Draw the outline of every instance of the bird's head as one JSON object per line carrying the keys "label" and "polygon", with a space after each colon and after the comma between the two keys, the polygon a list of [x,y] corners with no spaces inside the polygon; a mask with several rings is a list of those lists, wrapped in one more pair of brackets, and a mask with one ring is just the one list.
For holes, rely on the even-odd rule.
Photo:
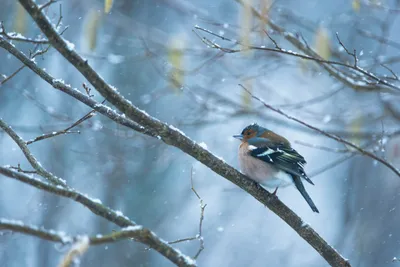
{"label": "bird's head", "polygon": [[274,144],[281,144],[289,147],[291,146],[289,141],[285,138],[255,123],[253,123],[242,130],[241,134],[232,136],[242,141],[243,143],[248,142],[249,142],[250,139],[250,144],[254,145],[258,143],[268,141],[268,142],[272,142]]}
{"label": "bird's head", "polygon": [[262,137],[262,135],[268,130],[264,128],[255,123],[252,124],[246,127],[242,130],[241,134],[232,136],[242,141],[243,142],[247,142],[250,138],[257,137]]}

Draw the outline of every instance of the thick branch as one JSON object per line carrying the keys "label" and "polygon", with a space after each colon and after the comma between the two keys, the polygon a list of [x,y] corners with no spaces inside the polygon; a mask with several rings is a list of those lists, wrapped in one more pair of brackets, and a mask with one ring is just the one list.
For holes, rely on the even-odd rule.
{"label": "thick branch", "polygon": [[334,266],[351,266],[346,259],[345,259],[310,227],[303,222],[300,218],[277,198],[273,196],[263,189],[258,185],[214,155],[197,144],[177,129],[162,122],[150,116],[146,113],[135,107],[127,100],[118,93],[97,74],[88,63],[88,61],[83,59],[73,50],[71,50],[65,41],[56,31],[48,20],[40,11],[34,1],[30,0],[20,0],[21,4],[28,12],[56,50],[57,50],[76,68],[80,71],[83,75],[94,87],[104,97],[115,106],[129,118],[141,125],[147,127],[157,133],[165,143],[175,146],[204,164],[217,173],[239,186],[265,205],[280,217],[298,233],[303,238],[317,250],[326,260],[330,264]]}

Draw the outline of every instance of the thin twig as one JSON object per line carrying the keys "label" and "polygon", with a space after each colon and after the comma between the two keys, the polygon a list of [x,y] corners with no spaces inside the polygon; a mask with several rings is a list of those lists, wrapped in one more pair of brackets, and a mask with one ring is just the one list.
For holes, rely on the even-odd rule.
{"label": "thin twig", "polygon": [[196,237],[190,237],[186,238],[183,238],[172,241],[168,241],[168,244],[175,244],[184,242],[196,240],[198,238]]}
{"label": "thin twig", "polygon": [[283,108],[298,109],[307,106],[307,107],[313,104],[317,104],[322,102],[321,101],[327,100],[331,97],[343,90],[346,87],[342,86],[341,87],[337,89],[322,95],[315,97],[302,101],[295,103],[283,104],[279,105],[275,105],[276,108]]}
{"label": "thin twig", "polygon": [[354,53],[349,52],[349,51],[345,45],[343,43],[339,37],[339,35],[337,31],[336,34],[335,32],[336,36],[336,37],[341,47],[345,50],[347,54],[353,57],[354,61],[354,67],[357,68],[358,58],[357,60],[356,50],[354,50]]}
{"label": "thin twig", "polygon": [[[56,29],[58,29],[61,23],[63,17],[62,12],[62,6],[60,3],[59,8],[59,18],[56,24]],[[60,33],[61,36],[67,28],[68,27],[66,27],[63,32]]]}
{"label": "thin twig", "polygon": [[91,92],[91,88],[87,85],[85,84],[87,83],[83,83],[82,85],[85,90],[86,94],[90,97],[94,97],[93,93],[92,95]]}
{"label": "thin twig", "polygon": [[65,187],[67,183],[63,180],[44,169],[34,156],[32,154],[27,146],[25,141],[9,126],[1,119],[0,120],[0,128],[4,130],[15,142],[20,148],[31,165],[37,172],[40,175],[47,179],[51,182],[56,185],[59,185]]}
{"label": "thin twig", "polygon": [[48,44],[49,42],[48,40],[44,39],[33,39],[25,37],[18,33],[7,33],[5,28],[3,22],[0,21],[0,35],[4,36],[5,37],[9,40],[31,43],[36,44]]}
{"label": "thin twig", "polygon": [[327,171],[352,158],[357,155],[359,154],[355,153],[351,153],[346,155],[345,155],[336,160],[335,160],[320,168],[312,171],[308,173],[309,178],[313,178]]}
{"label": "thin twig", "polygon": [[198,251],[194,257],[192,258],[197,259],[200,254],[204,249],[204,239],[202,233],[202,228],[204,217],[204,211],[207,205],[208,204],[204,204],[203,200],[197,192],[194,187],[193,180],[193,165],[191,168],[191,189],[200,201],[200,207],[201,211],[200,215],[199,230],[198,235],[196,236],[200,242],[200,247]]}
{"label": "thin twig", "polygon": [[293,142],[307,147],[314,148],[321,150],[328,151],[328,152],[341,153],[346,153],[350,152],[349,149],[345,148],[347,149],[332,148],[319,145],[307,143],[299,140],[296,140]]}
{"label": "thin twig", "polygon": [[17,167],[12,166],[9,168],[17,170],[19,172],[25,173],[28,174],[37,174],[37,171],[27,171],[22,169],[19,163],[17,166]]}
{"label": "thin twig", "polygon": [[[350,53],[345,47],[346,52],[354,58],[354,63],[355,64],[351,65],[337,61],[330,60],[326,60],[322,58],[317,54],[313,51],[312,55],[299,54],[290,50],[286,50],[281,48],[269,48],[262,46],[258,46],[246,45],[242,44],[237,41],[221,36],[201,27],[195,25],[195,29],[196,29],[210,33],[215,36],[223,37],[225,41],[226,40],[231,41],[245,48],[241,49],[232,49],[223,47],[205,37],[201,36],[195,31],[196,34],[206,45],[224,52],[229,53],[236,53],[251,50],[257,50],[275,52],[293,56],[308,60],[314,61],[320,63],[330,65],[336,65],[348,68],[360,73],[364,75],[365,77],[360,76],[357,84],[353,84],[354,79],[347,74],[341,72],[337,69],[334,69],[340,73],[339,78],[343,82],[347,84],[351,83],[352,87],[360,89],[362,87],[366,89],[370,90],[372,85],[376,86],[377,84],[381,84],[386,86],[397,91],[400,91],[400,87],[381,79],[376,75],[372,73],[365,70],[358,66],[358,59],[356,55],[356,50],[354,50],[354,53]],[[367,77],[374,80],[372,81],[364,80]],[[306,48],[311,51],[311,50],[306,43]],[[273,40],[271,36],[269,38]],[[276,43],[275,39],[273,42]],[[340,44],[344,46],[343,43]]]}
{"label": "thin twig", "polygon": [[384,37],[376,35],[374,33],[361,29],[357,29],[357,32],[361,35],[365,37],[366,37],[377,40],[379,42],[387,45],[397,49],[400,49],[400,43]]}
{"label": "thin twig", "polygon": [[396,73],[390,68],[384,64],[379,64],[386,69],[393,75],[393,79],[395,80],[399,80],[399,79]]}
{"label": "thin twig", "polygon": [[36,50],[35,52],[30,52],[30,58],[33,59],[37,56],[43,55],[43,54],[47,53],[51,46],[52,45],[48,45],[45,49]]}
{"label": "thin twig", "polygon": [[276,49],[281,50],[283,50],[281,48],[274,39],[270,36],[266,30],[264,30],[264,32],[273,43],[274,44]]}
{"label": "thin twig", "polygon": [[23,69],[27,66],[23,65],[20,67],[10,75],[6,77],[6,78],[1,81],[0,82],[0,86],[4,85],[4,84],[15,76]]}
{"label": "thin twig", "polygon": [[207,205],[206,203],[205,205],[203,200],[197,192],[194,187],[193,180],[193,165],[191,168],[191,189],[198,199],[199,199],[200,203],[200,217],[198,234],[194,237],[184,238],[173,241],[168,242],[168,244],[174,244],[183,242],[192,241],[197,239],[200,243],[200,246],[197,252],[193,258],[197,259],[200,254],[204,249],[204,239],[202,233],[202,228],[204,217],[204,211]]}
{"label": "thin twig", "polygon": [[[283,35],[284,38],[301,51],[308,55],[304,55],[287,50],[281,49],[252,46],[243,46],[247,49],[239,49],[235,50],[229,49],[225,52],[231,53],[244,51],[249,49],[271,51],[290,55],[319,63],[329,74],[346,85],[356,90],[389,92],[399,94],[400,87],[380,78],[376,75],[361,68],[357,64],[357,67],[337,61],[325,60],[319,56],[316,52],[302,42],[293,34],[276,24],[268,18],[265,18],[265,22],[271,27],[271,29]],[[225,51],[226,49],[205,38],[200,36],[203,42],[207,43],[211,47]],[[263,16],[254,8],[250,7],[253,15],[258,19],[263,20]],[[334,67],[334,65],[345,67],[353,70],[355,73],[347,73]],[[234,0],[242,5],[246,5],[242,0]],[[358,77],[353,77],[356,73]]]}
{"label": "thin twig", "polygon": [[70,126],[62,130],[58,131],[54,131],[54,132],[42,135],[35,138],[26,142],[27,145],[29,145],[35,142],[43,140],[54,137],[59,135],[75,133],[80,134],[80,131],[71,131],[71,129],[75,127],[94,116],[95,114],[95,110],[93,110],[91,111],[75,122]]}
{"label": "thin twig", "polygon": [[52,4],[56,3],[58,1],[56,0],[51,0],[49,1],[44,4],[40,6],[39,5],[39,10],[41,11]]}
{"label": "thin twig", "polygon": [[26,142],[27,145],[29,145],[35,142],[43,140],[54,137],[59,135],[68,134],[80,134],[80,131],[70,131],[63,130],[59,131],[55,131],[51,133],[45,134],[44,134]]}

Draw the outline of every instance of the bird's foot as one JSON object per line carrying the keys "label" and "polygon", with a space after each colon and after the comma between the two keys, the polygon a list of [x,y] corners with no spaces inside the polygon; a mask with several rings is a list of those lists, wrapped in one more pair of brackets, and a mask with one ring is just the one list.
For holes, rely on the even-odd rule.
{"label": "bird's foot", "polygon": [[278,188],[277,186],[276,189],[273,191],[272,195],[276,196]]}
{"label": "bird's foot", "polygon": [[270,199],[278,199],[277,193],[278,187],[271,193],[271,197],[273,197]]}

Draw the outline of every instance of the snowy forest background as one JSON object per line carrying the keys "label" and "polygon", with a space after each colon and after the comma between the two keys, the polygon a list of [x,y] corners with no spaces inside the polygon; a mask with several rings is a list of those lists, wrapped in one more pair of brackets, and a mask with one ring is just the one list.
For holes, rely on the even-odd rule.
{"label": "snowy forest background", "polygon": [[[287,137],[308,162],[306,169],[316,185],[306,187],[321,213],[315,215],[294,187],[278,190],[278,197],[307,223],[354,266],[395,266],[400,264],[392,259],[400,256],[400,176],[375,159],[283,116],[266,107],[242,88],[240,84],[269,104],[302,121],[347,140],[400,169],[400,96],[399,70],[400,28],[400,1],[350,0],[335,1],[251,0],[244,1],[178,0],[114,0],[110,11],[104,12],[106,2],[69,0],[52,3],[43,10],[56,27],[62,13],[58,29],[76,52],[86,59],[102,78],[137,107],[180,130],[232,166],[238,169],[237,148],[240,143],[232,137],[253,121]],[[327,266],[326,261],[286,223],[247,193],[175,147],[122,126],[99,113],[73,128],[81,132],[60,135],[30,144],[29,149],[48,171],[66,180],[69,185],[152,230],[163,240],[172,241],[199,235],[200,201],[191,189],[192,184],[205,205],[201,230],[204,249],[196,259],[198,266]],[[2,47],[0,55],[0,118],[25,140],[64,129],[92,110],[61,91],[55,90],[25,66]],[[8,178],[0,174],[0,217],[67,233],[72,236],[104,234],[119,230],[117,226],[97,216],[76,202]],[[16,232],[2,225],[0,235],[0,266],[57,266],[71,246]],[[138,242],[124,240],[90,247],[81,258],[81,266],[174,266],[164,256]],[[34,39],[47,39],[17,0],[2,0],[0,10],[1,36],[29,56],[48,45],[17,40],[21,36]],[[88,87],[98,103],[104,99],[55,48],[35,56],[35,62],[48,73],[85,93]],[[380,78],[363,77],[357,70],[335,65],[333,71],[348,76],[341,80],[317,62],[279,51],[283,49],[305,54],[281,33],[253,14],[251,7],[311,48],[324,60],[330,60],[353,66],[354,57],[345,52],[345,48],[356,55],[359,66]],[[17,145],[3,129],[0,133],[0,166],[33,169]],[[195,239],[171,245],[192,258],[202,241]],[[273,48],[277,51],[258,49],[234,52],[250,46]],[[221,36],[239,41],[222,40]]]}

